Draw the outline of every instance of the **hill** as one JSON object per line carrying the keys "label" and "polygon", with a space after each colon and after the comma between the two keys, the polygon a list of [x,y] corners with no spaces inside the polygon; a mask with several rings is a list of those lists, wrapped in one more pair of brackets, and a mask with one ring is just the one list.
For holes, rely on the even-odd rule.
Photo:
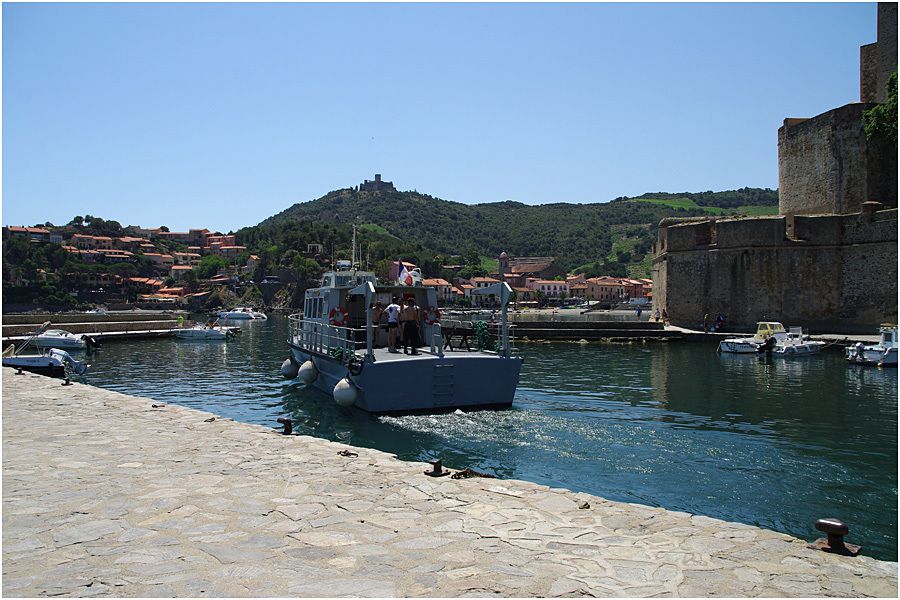
{"label": "hill", "polygon": [[514,256],[558,256],[566,268],[646,276],[650,265],[647,256],[656,234],[655,226],[662,218],[670,216],[697,216],[714,212],[739,212],[744,205],[777,207],[777,191],[746,188],[734,191],[675,194],[648,194],[634,198],[619,198],[609,203],[528,205],[511,201],[471,205],[444,200],[416,192],[370,192],[347,188],[333,191],[316,200],[296,204],[254,226],[235,232],[242,243],[254,251],[304,249],[307,242],[322,242],[329,253],[333,244],[342,256],[349,255],[350,224],[357,223],[365,233],[363,244],[373,262],[402,256],[421,264],[427,276],[437,276],[441,264],[451,256],[471,256],[470,265],[478,257],[496,258],[503,250]]}

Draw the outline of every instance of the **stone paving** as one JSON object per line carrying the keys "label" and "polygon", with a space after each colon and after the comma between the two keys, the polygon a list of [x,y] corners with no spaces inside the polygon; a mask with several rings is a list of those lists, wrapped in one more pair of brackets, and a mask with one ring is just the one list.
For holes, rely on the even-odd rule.
{"label": "stone paving", "polygon": [[[98,389],[3,369],[2,591],[4,596],[312,596],[316,597],[463,596],[897,596],[897,565],[866,557],[848,558],[807,549],[805,541],[751,526],[630,504],[514,480],[430,478],[423,474],[428,465],[400,461],[388,454],[301,436],[285,436],[267,427],[232,422],[207,413]],[[359,455],[339,455],[346,448]]]}

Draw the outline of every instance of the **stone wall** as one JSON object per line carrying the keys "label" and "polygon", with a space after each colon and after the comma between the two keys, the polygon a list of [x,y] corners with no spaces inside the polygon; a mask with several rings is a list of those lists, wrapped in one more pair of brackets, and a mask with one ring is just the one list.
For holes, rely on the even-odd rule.
{"label": "stone wall", "polygon": [[868,142],[863,127],[863,112],[875,104],[854,103],[829,111],[811,119],[787,119],[778,132],[779,190],[779,213],[786,215],[802,214],[849,213],[860,211],[863,201],[878,201],[889,206],[897,206],[896,147],[892,155]]}
{"label": "stone wall", "polygon": [[886,84],[891,74],[897,70],[897,49],[898,39],[897,35],[898,13],[897,3],[891,2],[878,3],[877,14],[877,42],[860,47],[860,98],[862,102],[872,102],[883,103],[887,101]]}
{"label": "stone wall", "polygon": [[[868,204],[866,212],[848,215],[781,217],[745,219],[717,219],[679,223],[667,220],[661,224],[653,268],[655,306],[666,308],[672,325],[699,327],[705,314],[726,313],[730,331],[754,330],[756,321],[770,319],[827,333],[876,333],[880,322],[897,321],[897,209],[873,211]],[[788,221],[794,225],[789,235]]]}

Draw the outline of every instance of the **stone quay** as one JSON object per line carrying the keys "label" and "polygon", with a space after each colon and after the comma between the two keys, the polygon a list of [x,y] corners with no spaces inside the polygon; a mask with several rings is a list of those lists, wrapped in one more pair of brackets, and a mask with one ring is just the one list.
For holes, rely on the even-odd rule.
{"label": "stone quay", "polygon": [[516,480],[431,478],[424,473],[431,465],[401,461],[392,455],[216,417],[209,413],[39,376],[3,368],[2,593],[8,597],[59,596],[328,597],[461,596],[853,596],[897,597],[897,564],[864,556],[846,557],[807,548],[807,541],[747,525],[627,503]]}

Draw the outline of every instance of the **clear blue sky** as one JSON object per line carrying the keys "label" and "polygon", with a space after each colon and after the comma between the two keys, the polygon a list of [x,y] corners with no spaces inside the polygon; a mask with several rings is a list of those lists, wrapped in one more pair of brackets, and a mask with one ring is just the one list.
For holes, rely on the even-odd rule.
{"label": "clear blue sky", "polygon": [[465,203],[515,200],[527,203],[596,202],[652,191],[696,191],[777,186],[777,129],[785,117],[811,116],[858,99],[859,46],[876,40],[876,4],[398,4],[3,4],[3,224],[66,223],[76,214],[90,214],[126,224],[229,230],[255,224],[297,202],[310,200],[380,173],[398,187]]}

